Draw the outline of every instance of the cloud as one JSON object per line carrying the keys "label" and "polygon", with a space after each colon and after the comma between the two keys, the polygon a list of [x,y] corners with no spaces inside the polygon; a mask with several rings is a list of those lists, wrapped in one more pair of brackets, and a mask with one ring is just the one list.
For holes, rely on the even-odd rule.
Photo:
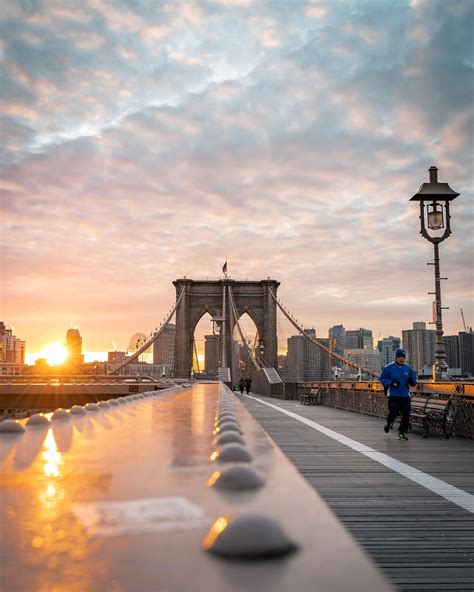
{"label": "cloud", "polygon": [[316,325],[320,334],[341,321],[348,329],[363,325],[386,334],[399,334],[415,320],[429,320],[432,270],[426,266],[432,247],[418,235],[418,209],[408,201],[426,179],[428,166],[439,165],[441,178],[463,193],[452,208],[454,234],[442,247],[442,267],[450,272],[445,292],[450,311],[446,313],[447,332],[458,331],[457,307],[472,315],[472,140],[472,46],[469,35],[474,11],[470,2],[447,3],[317,2],[268,3],[224,2],[168,3],[97,0],[82,3],[47,1],[10,4],[1,24],[2,90],[0,121],[3,142],[1,204],[5,222],[2,232],[2,310],[31,350],[41,346],[49,332],[65,332],[72,317],[79,323],[88,350],[108,348],[112,338],[124,345],[133,332],[151,330],[175,297],[171,281],[177,277],[218,277],[227,253],[231,277],[279,278],[282,298],[301,320]]}

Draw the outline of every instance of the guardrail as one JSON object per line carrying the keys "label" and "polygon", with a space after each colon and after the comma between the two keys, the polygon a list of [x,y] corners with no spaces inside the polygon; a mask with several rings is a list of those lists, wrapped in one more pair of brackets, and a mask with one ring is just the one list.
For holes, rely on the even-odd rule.
{"label": "guardrail", "polygon": [[0,384],[19,384],[57,383],[63,383],[104,382],[108,383],[115,382],[168,382],[172,381],[173,383],[182,382],[186,382],[186,379],[172,378],[160,378],[144,375],[107,375],[85,374],[70,375],[64,374],[25,374],[23,375],[14,375],[0,376]]}
{"label": "guardrail", "polygon": [[[387,413],[387,401],[381,384],[375,381],[315,381],[297,384],[294,397],[287,398],[298,398],[301,394],[316,391],[319,404],[379,417],[385,417]],[[410,390],[420,396],[445,398],[451,397],[455,414],[452,434],[469,438],[474,438],[474,383],[468,382],[455,382],[437,383],[421,381],[416,387]]]}
{"label": "guardrail", "polygon": [[61,377],[65,379],[57,382],[44,382],[40,383],[26,382],[0,383],[0,420],[10,418],[23,418],[35,413],[51,411],[59,407],[70,407],[74,405],[84,405],[131,394],[137,394],[149,391],[160,390],[187,383],[185,380],[174,380],[165,379],[153,382],[120,380],[100,381],[70,381],[65,377]]}

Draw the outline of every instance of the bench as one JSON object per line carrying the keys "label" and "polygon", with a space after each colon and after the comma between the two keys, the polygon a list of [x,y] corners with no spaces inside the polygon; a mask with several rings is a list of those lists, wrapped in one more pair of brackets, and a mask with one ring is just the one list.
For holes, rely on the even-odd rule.
{"label": "bench", "polygon": [[309,393],[305,393],[301,394],[300,399],[300,404],[305,405],[318,405],[319,403],[318,394],[319,396],[319,389],[312,389]]}
{"label": "bench", "polygon": [[446,438],[449,438],[453,430],[455,415],[455,407],[450,397],[446,399],[441,399],[436,396],[424,397],[419,397],[413,396],[411,400],[411,408],[410,425],[419,424],[424,428],[423,438],[427,438],[431,427],[436,426],[441,428]]}

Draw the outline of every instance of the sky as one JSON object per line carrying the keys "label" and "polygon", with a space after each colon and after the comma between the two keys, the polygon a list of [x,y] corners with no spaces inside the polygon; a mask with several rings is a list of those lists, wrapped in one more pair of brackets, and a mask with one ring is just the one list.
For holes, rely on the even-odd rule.
{"label": "sky", "polygon": [[0,317],[34,353],[53,340],[64,340],[68,327],[78,326],[87,352],[126,348],[133,333],[153,331],[173,304],[175,278],[218,279],[227,256],[229,278],[258,280],[270,277],[280,281],[279,298],[296,317],[323,337],[333,324],[373,329],[374,336],[399,335],[415,321],[431,321],[433,291],[432,245],[419,234],[418,205],[408,201],[428,178],[428,167],[438,166],[440,179],[461,194],[452,204],[452,236],[440,245],[443,299],[445,334],[462,331],[461,307],[468,324],[474,325],[473,292],[473,195],[474,3],[470,0],[361,0],[281,1],[221,0],[189,2],[143,0],[18,0],[2,4],[0,31],[1,232],[0,241],[1,284]]}

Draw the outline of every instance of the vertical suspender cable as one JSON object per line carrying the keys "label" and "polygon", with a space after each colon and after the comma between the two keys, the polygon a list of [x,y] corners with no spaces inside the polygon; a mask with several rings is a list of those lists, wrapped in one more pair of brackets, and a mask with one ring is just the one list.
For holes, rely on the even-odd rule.
{"label": "vertical suspender cable", "polygon": [[261,367],[258,363],[250,350],[246,337],[240,324],[240,320],[239,319],[238,314],[230,287],[229,288],[229,298],[232,309],[233,315],[237,325],[241,339],[244,345],[247,354],[252,362],[252,363],[257,370],[261,368]]}
{"label": "vertical suspender cable", "polygon": [[132,356],[125,362],[120,365],[111,372],[110,371],[110,375],[118,374],[120,370],[134,361],[146,350],[155,342],[164,330],[169,323],[177,308],[183,296],[185,290],[183,286],[174,306],[170,311],[168,315],[164,320],[158,331]]}
{"label": "vertical suspender cable", "polygon": [[270,286],[269,291],[277,305],[286,317],[301,334],[314,344],[327,353],[333,358],[340,360],[345,364],[355,369],[360,370],[373,377],[378,378],[378,375],[369,369],[357,365],[351,361],[336,353],[327,348],[324,344],[320,342],[312,336],[308,334],[298,322],[280,302],[276,297]]}

